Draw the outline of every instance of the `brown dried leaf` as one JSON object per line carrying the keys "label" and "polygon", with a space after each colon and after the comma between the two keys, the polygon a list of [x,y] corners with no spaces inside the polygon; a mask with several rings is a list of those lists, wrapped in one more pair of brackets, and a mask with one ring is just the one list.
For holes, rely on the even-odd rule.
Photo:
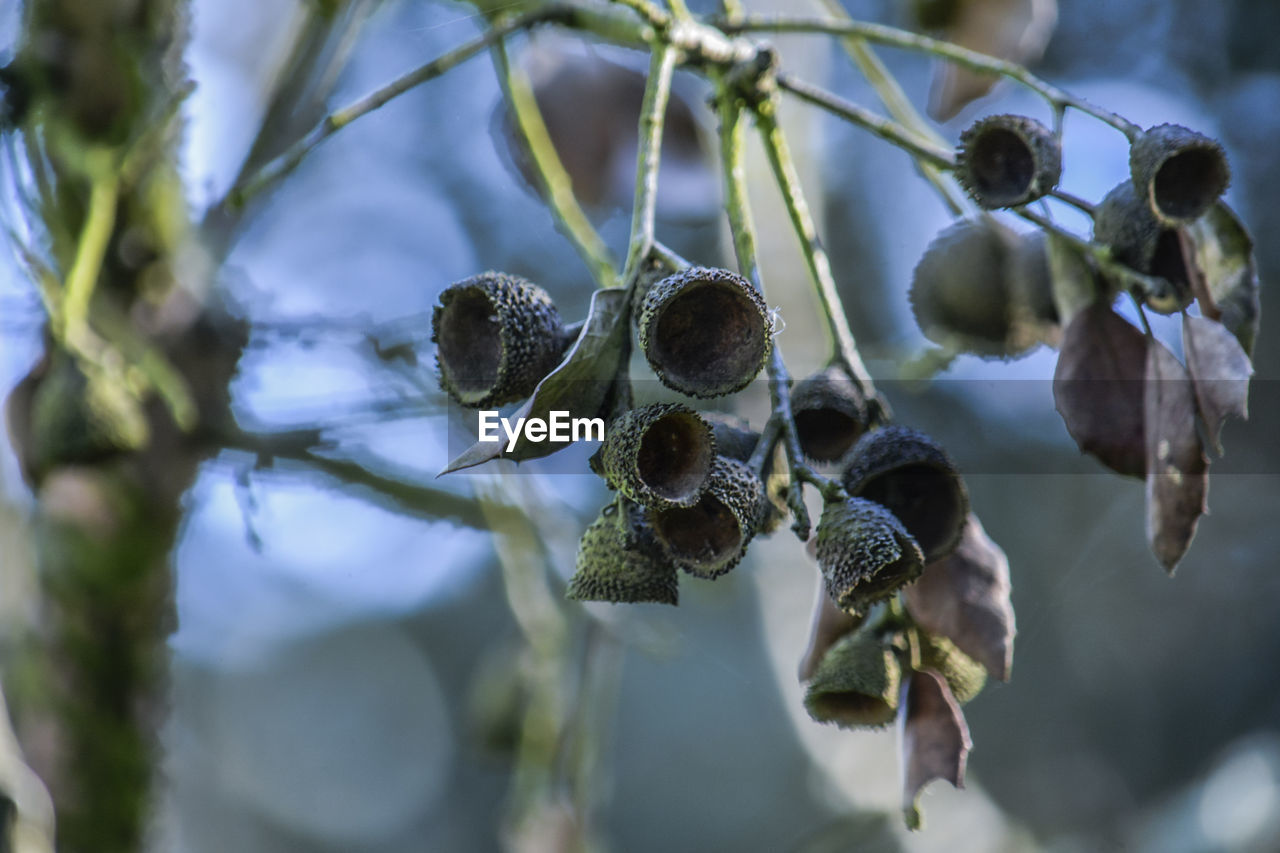
{"label": "brown dried leaf", "polygon": [[1208,483],[1208,464],[1195,425],[1196,400],[1189,375],[1173,354],[1161,344],[1154,341],[1148,349],[1146,373],[1145,409],[1147,461],[1147,535],[1152,550],[1165,569],[1171,572],[1189,547],[1200,516],[1205,512]]}
{"label": "brown dried leaf", "polygon": [[1147,338],[1104,303],[1098,302],[1078,312],[1067,327],[1054,377],[1055,404],[1070,434],[1082,451],[1093,455],[1118,473],[1142,478],[1146,471],[1143,420],[1143,379],[1146,368]]}
{"label": "brown dried leaf", "polygon": [[904,785],[902,805],[906,822],[910,829],[920,828],[919,798],[923,788],[933,779],[944,779],[956,787],[962,787],[967,756],[972,745],[966,721],[957,702],[943,679],[932,671],[915,671],[903,688],[905,694],[899,704],[899,738]]}
{"label": "brown dried leaf", "polygon": [[[960,0],[956,13],[942,33],[943,39],[978,52],[1024,64],[1040,57],[1047,45],[1057,22],[1057,0]],[[931,93],[930,114],[941,122],[953,117],[969,103],[989,92],[998,78],[992,75],[973,71],[948,62],[938,64]]]}
{"label": "brown dried leaf", "polygon": [[810,636],[805,652],[799,665],[798,675],[802,682],[810,679],[825,653],[836,641],[856,629],[863,621],[865,617],[861,615],[852,615],[839,608],[827,591],[825,582],[819,577],[811,624]]}
{"label": "brown dried leaf", "polygon": [[1259,322],[1259,286],[1253,254],[1253,240],[1234,212],[1224,202],[1219,202],[1187,229],[1195,245],[1195,261],[1213,305],[1202,305],[1202,312],[1209,316],[1218,314],[1223,325],[1236,337],[1245,353],[1251,356]]}
{"label": "brown dried leaf", "polygon": [[1226,418],[1233,415],[1241,419],[1247,419],[1247,403],[1249,379],[1253,372],[1251,361],[1235,337],[1218,321],[1184,315],[1183,328],[1184,349],[1198,409],[1205,424],[1210,444],[1219,455],[1223,452],[1220,440],[1221,427]]}
{"label": "brown dried leaf", "polygon": [[913,619],[927,633],[949,638],[958,649],[981,664],[993,678],[1007,682],[1012,663],[1015,622],[1010,596],[1011,588],[1008,560],[1004,552],[986,533],[976,515],[970,513],[960,543],[951,555],[928,565],[918,581],[904,589],[905,602]]}

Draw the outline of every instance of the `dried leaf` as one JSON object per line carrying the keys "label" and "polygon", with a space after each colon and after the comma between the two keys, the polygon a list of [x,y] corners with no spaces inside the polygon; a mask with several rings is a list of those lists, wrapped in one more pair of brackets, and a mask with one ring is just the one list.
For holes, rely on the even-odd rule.
{"label": "dried leaf", "polygon": [[967,725],[959,706],[943,678],[930,671],[915,671],[903,687],[904,695],[899,704],[899,740],[903,773],[903,796],[902,805],[906,822],[910,829],[920,828],[919,798],[923,788],[933,779],[944,779],[956,787],[962,787],[967,756],[972,745]]}
{"label": "dried leaf", "polygon": [[[804,681],[809,680],[826,651],[837,641],[857,628],[863,621],[865,617],[861,615],[852,615],[839,608],[829,595],[824,581],[820,578],[818,584],[808,644],[799,666],[799,680]],[[811,542],[817,542],[815,537]],[[816,561],[816,552],[813,556]]]}
{"label": "dried leaf", "polygon": [[1082,451],[1093,455],[1118,473],[1140,477],[1146,472],[1143,423],[1143,379],[1146,368],[1147,338],[1104,303],[1098,302],[1077,314],[1068,325],[1054,376],[1055,404],[1070,434]]}
{"label": "dried leaf", "polygon": [[950,556],[929,564],[918,581],[904,589],[905,602],[914,621],[928,633],[950,639],[960,651],[982,664],[993,678],[1007,682],[1012,662],[1015,621],[1010,597],[1011,587],[1008,561],[1004,552],[986,533],[976,515],[970,513],[960,543]]}
{"label": "dried leaf", "polygon": [[1236,337],[1245,353],[1251,356],[1259,324],[1259,286],[1253,254],[1253,240],[1235,213],[1224,202],[1219,202],[1187,229],[1195,244],[1195,260],[1213,305],[1202,304],[1202,312],[1208,316],[1219,315],[1222,324]]}
{"label": "dried leaf", "polygon": [[1173,354],[1161,344],[1153,342],[1148,349],[1146,372],[1145,408],[1147,464],[1147,535],[1152,550],[1165,569],[1171,572],[1189,547],[1200,516],[1205,512],[1208,483],[1208,464],[1195,425],[1196,400],[1189,375]]}
{"label": "dried leaf", "polygon": [[1049,264],[1053,300],[1060,321],[1065,327],[1077,313],[1098,301],[1100,287],[1097,275],[1081,247],[1056,234],[1044,232]]}
{"label": "dried leaf", "polygon": [[[625,288],[611,288],[597,291],[593,296],[587,319],[579,336],[559,366],[540,382],[531,397],[511,418],[549,418],[551,411],[568,411],[571,417],[599,417],[609,398],[619,366],[628,355],[629,343]],[[522,434],[513,450],[507,453],[505,441],[477,442],[457,457],[442,471],[442,475],[481,464],[496,458],[506,458],[521,461],[546,456],[568,446],[569,442],[526,442]]]}
{"label": "dried leaf", "polygon": [[1205,424],[1210,444],[1219,455],[1223,452],[1220,440],[1221,426],[1227,417],[1233,415],[1241,419],[1247,419],[1247,403],[1249,379],[1253,372],[1251,361],[1235,337],[1218,321],[1184,315],[1183,328],[1184,349],[1198,409]]}
{"label": "dried leaf", "polygon": [[[1039,58],[1047,45],[1057,22],[1057,0],[960,0],[956,13],[943,32],[943,39],[978,52],[1024,64]],[[973,71],[945,61],[937,67],[931,93],[930,114],[939,121],[946,121],[954,116],[969,103],[989,92],[998,78],[992,75]]]}

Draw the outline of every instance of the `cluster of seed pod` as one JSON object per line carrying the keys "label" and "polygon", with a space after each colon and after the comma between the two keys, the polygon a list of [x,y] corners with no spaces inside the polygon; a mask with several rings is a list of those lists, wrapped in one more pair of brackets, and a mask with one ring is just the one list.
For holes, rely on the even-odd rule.
{"label": "cluster of seed pod", "polygon": [[[914,271],[910,299],[920,329],[931,340],[952,351],[998,358],[1017,357],[1042,342],[1055,346],[1060,339],[1060,312],[1056,303],[1046,239],[1042,231],[1019,234],[984,213],[949,226],[930,244]],[[1143,294],[1148,307],[1169,314],[1186,307],[1192,300],[1194,271],[1189,268],[1185,236],[1179,232],[1207,212],[1225,191],[1230,175],[1225,153],[1216,141],[1181,126],[1163,124],[1134,135],[1130,150],[1130,178],[1113,189],[1094,210],[1093,241],[1109,249],[1112,258],[1140,274],[1164,281],[1160,290]],[[978,120],[962,134],[956,157],[956,177],[980,209],[1019,208],[1054,191],[1061,175],[1062,155],[1059,137],[1039,122],[1021,115],[994,115]],[[1098,283],[1104,297],[1120,284],[1104,275]]]}

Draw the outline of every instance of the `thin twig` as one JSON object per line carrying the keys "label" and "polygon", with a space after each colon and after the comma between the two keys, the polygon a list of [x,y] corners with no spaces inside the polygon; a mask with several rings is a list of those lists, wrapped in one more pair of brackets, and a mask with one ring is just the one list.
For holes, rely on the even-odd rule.
{"label": "thin twig", "polygon": [[615,4],[627,7],[645,19],[647,23],[659,30],[665,30],[670,26],[672,19],[670,14],[647,0],[612,0]]}
{"label": "thin twig", "polygon": [[634,282],[644,259],[655,241],[655,217],[661,149],[664,123],[678,51],[666,44],[654,47],[639,120],[636,188],[627,257],[622,280],[628,287]]}

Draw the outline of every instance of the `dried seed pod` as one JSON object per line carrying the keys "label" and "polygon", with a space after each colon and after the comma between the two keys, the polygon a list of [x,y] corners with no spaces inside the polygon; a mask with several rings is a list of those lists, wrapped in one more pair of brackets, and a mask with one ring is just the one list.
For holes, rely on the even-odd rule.
{"label": "dried seed pod", "polygon": [[763,297],[747,280],[727,270],[695,267],[661,280],[648,290],[638,316],[639,342],[652,369],[667,387],[700,398],[721,396],[741,390],[761,371],[772,347],[771,323]]}
{"label": "dried seed pod", "polygon": [[991,209],[1020,206],[1042,197],[1056,186],[1061,175],[1062,162],[1060,142],[1047,127],[1032,118],[1016,115],[992,115],[978,120],[962,133],[957,151],[956,176],[972,198],[983,208]]}
{"label": "dried seed pod", "polygon": [[883,726],[893,721],[897,713],[901,668],[894,650],[872,632],[864,629],[845,636],[834,644],[821,659],[808,683],[804,700],[806,710],[815,721],[834,723],[843,728]]}
{"label": "dried seed pod", "polygon": [[652,404],[627,412],[611,424],[600,451],[601,468],[606,479],[628,499],[650,506],[689,506],[696,502],[706,485],[715,457],[715,443],[711,427],[697,412],[681,404]]}
{"label": "dried seed pod", "polygon": [[845,610],[862,612],[870,605],[889,596],[922,573],[925,560],[919,546],[896,516],[883,506],[870,500],[854,497],[847,500],[827,502],[817,528],[816,554],[830,596]]}
{"label": "dried seed pod", "polygon": [[458,403],[471,408],[491,408],[528,397],[547,374],[558,364],[566,343],[565,331],[558,312],[546,291],[520,277],[488,271],[449,286],[441,295],[432,317],[432,341],[438,344],[437,359],[440,387]]}
{"label": "dried seed pod", "polygon": [[1023,354],[1037,342],[1036,336],[1016,320],[1009,289],[1009,258],[1018,238],[1014,232],[986,215],[976,219],[960,221],[945,229],[933,240],[916,266],[909,295],[913,311],[922,333],[931,340],[943,346],[985,357],[1008,358]]}
{"label": "dried seed pod", "polygon": [[791,395],[791,405],[800,448],[808,458],[816,462],[834,462],[841,459],[868,427],[869,421],[867,402],[860,389],[844,370],[836,367],[831,367],[805,378],[793,388]]}
{"label": "dried seed pod", "polygon": [[[789,479],[789,471],[786,465],[784,453],[780,444],[773,456],[766,462],[762,475],[765,487],[757,520],[757,533],[770,534],[780,526],[788,511],[785,499],[785,489]],[[745,419],[729,414],[717,412],[701,412],[702,416],[711,423],[718,454],[744,463],[749,460],[760,438],[760,433],[752,429]]]}
{"label": "dried seed pod", "polygon": [[1053,293],[1052,273],[1048,253],[1047,237],[1043,231],[1035,230],[1020,235],[1009,257],[1007,272],[1010,300],[1014,310],[1025,322],[1039,326],[1041,339],[1053,344],[1059,336],[1056,331],[1060,325],[1060,319]]}
{"label": "dried seed pod", "polygon": [[654,510],[650,518],[654,532],[668,554],[679,567],[698,577],[712,579],[729,571],[739,562],[756,530],[764,497],[764,486],[754,472],[746,464],[718,455],[713,465],[706,489],[695,505]]}
{"label": "dried seed pod", "polygon": [[1125,181],[1113,188],[1095,210],[1094,240],[1110,247],[1114,257],[1122,263],[1141,273],[1164,279],[1169,285],[1169,293],[1148,296],[1147,305],[1162,313],[1172,313],[1186,307],[1192,299],[1191,279],[1177,229],[1161,225],[1145,200],[1140,197],[1133,183]]}
{"label": "dried seed pod", "polygon": [[986,683],[987,673],[983,666],[961,651],[948,639],[921,633],[921,667],[933,671],[944,679],[959,704],[965,704],[980,693]]}
{"label": "dried seed pod", "polygon": [[745,419],[729,413],[704,411],[699,413],[711,426],[715,440],[715,449],[718,454],[745,463],[754,451],[761,434],[750,427],[749,422]]}
{"label": "dried seed pod", "polygon": [[1130,166],[1133,184],[1158,221],[1167,226],[1189,223],[1197,219],[1213,205],[1226,189],[1230,180],[1230,171],[1225,152],[1217,141],[1182,126],[1166,124],[1151,128],[1139,135],[1130,148]]}
{"label": "dried seed pod", "polygon": [[967,491],[959,471],[940,445],[923,433],[900,426],[891,426],[873,431],[863,436],[851,452],[849,465],[844,472],[842,481],[849,495],[868,499],[889,509],[919,545],[927,563],[950,554],[959,541],[965,525],[969,506]]}
{"label": "dried seed pod", "polygon": [[628,514],[618,514],[611,506],[606,508],[585,531],[580,541],[575,573],[570,580],[566,593],[568,599],[583,601],[606,601],[615,603],[654,602],[674,605],[678,603],[677,569],[627,534]]}

